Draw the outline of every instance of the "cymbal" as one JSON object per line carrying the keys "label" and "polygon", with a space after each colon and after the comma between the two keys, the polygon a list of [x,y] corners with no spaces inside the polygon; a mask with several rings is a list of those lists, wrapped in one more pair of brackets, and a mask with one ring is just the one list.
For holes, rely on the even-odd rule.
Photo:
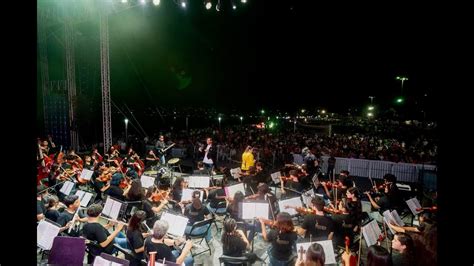
{"label": "cymbal", "polygon": [[169,160],[168,163],[169,164],[175,164],[179,162],[181,160],[178,158],[173,158]]}

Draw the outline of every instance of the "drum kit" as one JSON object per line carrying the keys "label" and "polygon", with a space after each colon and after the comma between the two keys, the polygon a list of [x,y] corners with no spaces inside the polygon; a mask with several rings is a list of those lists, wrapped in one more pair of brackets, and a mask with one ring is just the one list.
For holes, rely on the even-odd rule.
{"label": "drum kit", "polygon": [[148,170],[144,172],[144,176],[145,175],[153,177],[168,178],[172,179],[173,175],[173,171],[174,167],[179,168],[178,162],[179,163],[180,162],[180,158],[173,158],[168,161],[167,165],[157,165],[153,166]]}

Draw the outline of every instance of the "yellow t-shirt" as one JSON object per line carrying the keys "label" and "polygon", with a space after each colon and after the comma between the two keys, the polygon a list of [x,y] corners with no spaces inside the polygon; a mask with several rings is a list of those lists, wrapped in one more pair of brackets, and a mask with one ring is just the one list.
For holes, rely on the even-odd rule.
{"label": "yellow t-shirt", "polygon": [[248,171],[250,167],[254,165],[254,157],[252,153],[253,152],[244,152],[242,155],[242,162],[241,169],[247,171]]}

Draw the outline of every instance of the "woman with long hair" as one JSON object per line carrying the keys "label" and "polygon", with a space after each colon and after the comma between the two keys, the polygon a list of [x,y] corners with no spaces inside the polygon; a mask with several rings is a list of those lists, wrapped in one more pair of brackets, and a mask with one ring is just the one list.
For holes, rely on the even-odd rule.
{"label": "woman with long hair", "polygon": [[298,258],[297,263],[296,261],[295,266],[324,266],[325,262],[325,255],[323,247],[319,244],[318,243],[314,243],[309,246],[309,247],[305,254],[304,259],[299,257]]}
{"label": "woman with long hair", "polygon": [[246,250],[250,248],[250,243],[245,234],[242,230],[237,229],[237,224],[235,219],[230,218],[225,220],[223,226],[223,231],[221,239],[223,250],[223,255],[235,257],[239,257],[244,256],[248,258],[250,263],[254,263],[257,257],[254,253],[246,253]]}
{"label": "woman with long hair", "polygon": [[128,224],[126,236],[129,244],[130,248],[137,259],[131,261],[131,265],[140,265],[140,261],[144,258],[143,254],[144,250],[144,239],[150,235],[146,227],[143,223],[146,217],[146,213],[141,210],[137,210],[134,214],[130,219]]}

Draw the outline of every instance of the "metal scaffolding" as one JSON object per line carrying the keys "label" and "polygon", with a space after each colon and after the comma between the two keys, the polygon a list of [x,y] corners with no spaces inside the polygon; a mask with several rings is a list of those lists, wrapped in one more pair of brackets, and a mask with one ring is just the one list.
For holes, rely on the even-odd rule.
{"label": "metal scaffolding", "polygon": [[69,125],[70,133],[71,147],[78,151],[79,148],[79,142],[76,112],[77,108],[76,82],[75,75],[75,60],[74,37],[74,32],[73,25],[71,20],[67,19],[65,22],[65,37],[66,71],[66,76],[68,93],[69,113]]}
{"label": "metal scaffolding", "polygon": [[101,14],[100,19],[100,43],[101,65],[102,96],[102,106],[103,126],[104,148],[104,152],[105,154],[112,145],[112,136],[111,113],[110,87],[109,66],[109,47],[108,24],[108,14]]}

